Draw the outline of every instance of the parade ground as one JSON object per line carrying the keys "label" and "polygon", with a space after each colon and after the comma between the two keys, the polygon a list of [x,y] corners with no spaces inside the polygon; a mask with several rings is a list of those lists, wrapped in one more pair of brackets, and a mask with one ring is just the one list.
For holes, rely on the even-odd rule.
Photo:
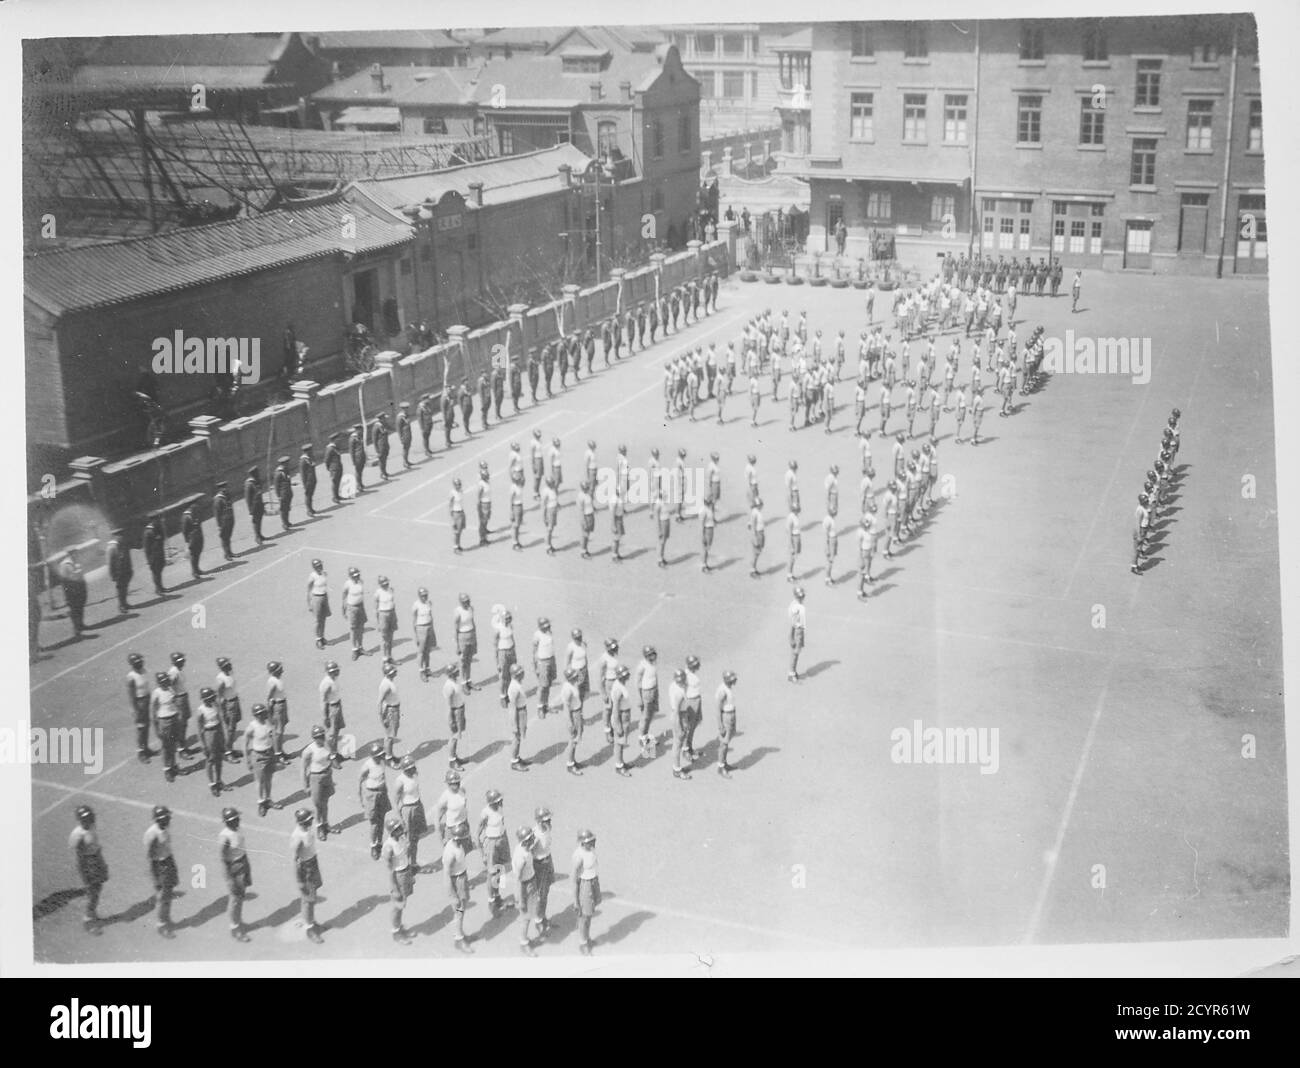
{"label": "parade ground", "polygon": [[[210,523],[203,580],[192,582],[181,557],[167,567],[168,595],[155,599],[138,552],[130,616],[118,617],[111,584],[92,582],[88,637],[72,643],[67,619],[46,619],[32,678],[32,726],[104,728],[103,769],[54,764],[31,767],[35,957],[47,962],[454,956],[452,913],[436,828],[423,840],[406,946],[389,938],[388,873],[372,857],[357,798],[358,761],[335,773],[331,838],[320,844],[322,945],[306,940],[289,849],[294,809],[306,803],[299,762],[275,774],[277,808],[261,818],[246,763],[226,767],[227,793],[212,798],[199,756],[175,783],[164,782],[161,759],[139,764],[124,689],[128,652],[141,652],[151,674],[183,650],[193,702],[222,655],[232,658],[245,712],[264,696],[267,660],[284,662],[293,755],[307,742],[325,659],[339,660],[345,716],[359,748],[378,738],[379,635],[367,630],[367,657],[353,661],[337,594],[354,565],[371,595],[382,573],[397,591],[403,724],[398,754],[418,757],[425,807],[432,813],[448,760],[441,671],[454,657],[453,610],[460,592],[474,598],[480,646],[462,754],[473,829],[489,787],[503,791],[510,836],[543,803],[555,812],[554,932],[537,948],[540,956],[577,953],[569,860],[579,828],[595,831],[605,897],[592,928],[597,954],[738,953],[1243,938],[1285,935],[1289,903],[1278,536],[1267,290],[1261,282],[1087,273],[1077,315],[1068,296],[1019,299],[1018,336],[1150,339],[1150,381],[1123,374],[1056,373],[1001,419],[991,387],[980,446],[955,443],[951,413],[938,426],[942,496],[920,532],[889,560],[879,552],[869,599],[856,599],[859,449],[853,434],[853,384],[865,297],[859,290],[724,283],[717,312],[598,373],[490,428],[445,450],[436,424],[434,456],[403,472],[395,440],[388,484],[369,467],[366,493],[333,507],[323,478],[313,521],[296,494],[291,532],[268,513],[266,545],[254,547],[243,502],[237,502],[236,561],[224,564]],[[582,778],[566,774],[564,717],[529,720],[524,773],[510,769],[507,715],[498,703],[489,615],[493,603],[510,607],[534,709],[530,643],[539,615],[552,620],[558,652],[581,626],[595,663],[610,636],[631,668],[648,642],[658,649],[661,690],[690,653],[700,657],[705,709],[693,779],[674,779],[667,714],[657,719],[658,754],[620,778],[602,732],[599,691],[588,699]],[[708,401],[694,421],[664,418],[663,363],[689,346],[726,345],[764,306],[849,341],[834,430],[790,429],[788,404],[772,402],[766,374],[758,428],[751,427],[743,373],[720,426]],[[609,467],[621,442],[636,468],[656,445],[666,466],[683,446],[694,469],[719,452],[723,481],[711,575],[701,573],[699,520],[674,525],[662,569],[648,509],[630,510],[621,565],[611,560],[609,512],[598,512],[591,560],[581,559],[575,488],[588,438]],[[553,557],[529,486],[522,553],[510,548],[507,466],[511,441],[525,450],[534,427],[562,440],[566,475]],[[1180,479],[1144,573],[1129,573],[1135,503],[1172,407],[1181,408]],[[789,682],[784,470],[799,460],[805,545],[798,569],[809,619],[801,682]],[[153,804],[167,804],[183,894],[174,903],[175,938],[156,934],[142,840]],[[79,802],[94,806],[111,874],[101,902],[102,933],[86,934],[68,835]],[[255,880],[243,913],[252,941],[230,939],[217,839],[224,804],[241,809]],[[477,854],[466,926],[476,955],[519,955],[516,912],[491,916]],[[420,585],[431,590],[439,645],[432,682],[418,679],[409,606]],[[738,674],[733,778],[716,775],[716,690],[725,669]],[[928,728],[979,731],[987,760],[925,761],[921,743]],[[758,579],[750,577],[744,467],[754,453],[768,531]],[[833,586],[825,584],[822,481],[831,462],[840,465],[839,554]],[[328,571],[334,609],[325,652],[315,649],[305,581],[316,556]],[[490,464],[494,494],[492,544],[478,549],[471,492],[481,460]],[[466,552],[453,556],[447,497],[453,476],[466,485]],[[872,437],[879,491],[890,468],[890,440]],[[879,426],[874,382],[864,428]],[[877,295],[876,322],[888,316],[888,295]],[[951,335],[938,339],[940,378]],[[897,399],[890,433],[906,424]]]}

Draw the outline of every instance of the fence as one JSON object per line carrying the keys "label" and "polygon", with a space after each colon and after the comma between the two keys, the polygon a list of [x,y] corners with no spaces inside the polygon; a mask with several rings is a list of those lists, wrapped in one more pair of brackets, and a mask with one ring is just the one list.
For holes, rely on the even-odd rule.
{"label": "fence", "polygon": [[[403,400],[413,407],[425,395],[439,401],[445,385],[474,384],[497,363],[524,358],[531,349],[625,311],[673,287],[713,271],[726,275],[735,268],[735,243],[731,224],[723,224],[718,241],[689,243],[687,250],[671,255],[654,253],[649,264],[630,270],[614,269],[608,282],[585,289],[566,285],[561,299],[533,308],[518,304],[510,308],[510,318],[475,329],[452,325],[448,342],[411,355],[380,353],[376,370],[324,386],[307,380],[292,383],[293,400],[226,423],[206,415],[189,420],[192,437],[111,463],[95,456],[72,460],[73,480],[55,489],[52,500],[38,494],[29,499],[29,529],[40,531],[45,556],[74,544],[84,548],[105,541],[112,526],[124,526],[129,544],[138,544],[145,517],[162,510],[169,533],[177,530],[179,511],[198,493],[208,502],[218,480],[228,482],[237,501],[249,468],[257,467],[267,485],[279,454],[290,456],[295,474],[302,445],[312,443],[319,463],[331,436],[368,423],[382,412],[392,416]],[[82,565],[88,569],[98,564],[92,547]],[[201,518],[208,518],[209,505],[204,503]]]}

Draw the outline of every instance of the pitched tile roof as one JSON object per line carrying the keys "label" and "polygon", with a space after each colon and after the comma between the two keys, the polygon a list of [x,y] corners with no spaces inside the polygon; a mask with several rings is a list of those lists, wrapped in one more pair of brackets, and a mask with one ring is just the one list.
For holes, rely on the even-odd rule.
{"label": "pitched tile roof", "polygon": [[435,29],[431,30],[381,30],[313,32],[303,35],[309,38],[318,38],[321,50],[378,49],[400,50],[456,49],[468,47],[466,43],[459,41],[445,30]]}
{"label": "pitched tile roof", "polygon": [[406,66],[389,65],[382,68],[384,88],[377,88],[369,68],[357,72],[322,88],[312,94],[310,99],[322,103],[389,103],[417,86],[429,81],[445,82],[458,88],[460,83],[454,79],[455,71],[465,72],[465,68]]}
{"label": "pitched tile roof", "polygon": [[591,158],[574,146],[568,143],[535,152],[504,157],[488,161],[412,175],[354,182],[355,188],[381,205],[394,211],[432,199],[436,201],[451,190],[469,200],[471,182],[482,181],[484,206],[501,204],[559,190],[559,166],[567,164],[577,174],[591,164]]}
{"label": "pitched tile roof", "polygon": [[351,212],[356,224],[355,240],[344,241],[339,219],[347,206],[336,203],[294,210],[276,210],[255,217],[178,230],[127,241],[65,249],[24,258],[26,297],[53,314],[96,308],[248,274],[289,263],[329,255],[345,248],[365,253],[409,241],[413,231],[409,225],[363,211]]}
{"label": "pitched tile roof", "polygon": [[495,85],[504,86],[507,106],[519,108],[563,101],[585,102],[590,99],[589,85],[597,81],[602,84],[605,105],[620,102],[620,82],[628,81],[634,89],[643,89],[660,74],[662,57],[655,53],[623,53],[615,52],[605,71],[565,73],[562,55],[539,56],[531,55],[489,60],[476,68],[441,68],[449,74],[443,79],[426,81],[413,87],[394,99],[398,106],[439,104],[490,103]]}

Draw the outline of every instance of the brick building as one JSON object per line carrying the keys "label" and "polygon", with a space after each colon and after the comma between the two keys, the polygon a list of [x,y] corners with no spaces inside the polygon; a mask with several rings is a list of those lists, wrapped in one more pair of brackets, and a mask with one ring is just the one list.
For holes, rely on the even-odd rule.
{"label": "brick building", "polygon": [[785,91],[783,118],[795,131],[807,115],[807,148],[796,132],[786,146],[785,169],[809,179],[812,197],[809,250],[832,249],[835,225],[844,219],[850,254],[865,255],[872,230],[893,231],[901,242],[933,243],[936,251],[974,246],[993,255],[1059,258],[1065,265],[1201,273],[1225,272],[1259,273],[1267,270],[1267,231],[1263,182],[1262,106],[1254,19],[1247,15],[1130,18],[813,24],[806,84]]}

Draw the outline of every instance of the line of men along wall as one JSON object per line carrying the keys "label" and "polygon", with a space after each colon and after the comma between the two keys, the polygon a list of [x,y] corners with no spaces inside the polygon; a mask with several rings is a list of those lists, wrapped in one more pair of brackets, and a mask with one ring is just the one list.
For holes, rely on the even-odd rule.
{"label": "line of men along wall", "polygon": [[181,511],[193,502],[201,519],[211,519],[211,498],[217,481],[228,481],[232,499],[239,502],[249,467],[258,467],[265,488],[271,486],[277,458],[288,455],[296,478],[301,447],[309,441],[320,464],[331,436],[338,433],[347,468],[347,433],[358,423],[368,426],[383,411],[392,423],[401,401],[414,406],[427,394],[439,401],[445,379],[453,387],[465,382],[473,389],[482,373],[490,374],[494,358],[527,359],[527,352],[572,331],[583,330],[684,283],[714,271],[725,276],[735,263],[729,235],[625,272],[613,271],[614,279],[584,290],[568,289],[563,299],[536,308],[512,308],[512,318],[473,330],[451,327],[452,341],[409,356],[381,356],[379,369],[321,387],[314,383],[294,384],[295,400],[225,424],[210,416],[190,421],[196,436],[112,463],[91,457],[72,462],[78,476],[29,497],[30,528],[44,530],[44,545],[32,555],[49,557],[72,544],[81,547],[83,569],[102,565],[102,548],[113,526],[123,526],[128,543],[138,547],[143,526],[153,514],[162,514],[169,535],[178,531]]}

